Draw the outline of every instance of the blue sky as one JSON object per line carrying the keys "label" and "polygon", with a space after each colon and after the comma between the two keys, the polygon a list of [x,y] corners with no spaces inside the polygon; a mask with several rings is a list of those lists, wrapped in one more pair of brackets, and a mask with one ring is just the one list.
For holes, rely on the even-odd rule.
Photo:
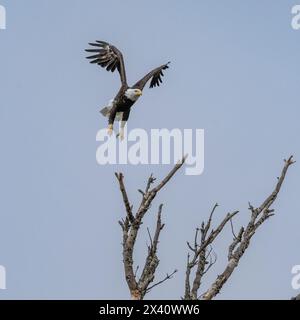
{"label": "blue sky", "polygon": [[[0,298],[81,299],[128,298],[128,290],[124,281],[121,257],[121,231],[117,221],[125,214],[113,172],[124,171],[131,200],[137,205],[140,196],[136,190],[142,187],[152,171],[160,179],[172,166],[98,166],[95,159],[97,144],[95,139],[97,131],[107,125],[105,119],[100,117],[98,109],[114,96],[119,87],[119,77],[87,63],[84,51],[88,42],[98,39],[114,43],[124,53],[129,83],[133,83],[152,68],[172,60],[163,85],[158,89],[146,90],[130,117],[129,128],[182,128],[205,129],[205,170],[201,176],[185,176],[181,171],[156,200],[144,224],[153,229],[155,209],[161,202],[165,204],[163,217],[166,223],[159,249],[160,265],[157,279],[176,268],[180,270],[175,278],[149,294],[148,298],[177,299],[183,295],[186,254],[186,241],[193,237],[194,228],[206,218],[215,202],[220,204],[216,224],[228,211],[241,210],[235,227],[246,222],[249,215],[248,201],[257,206],[271,191],[283,164],[282,160],[292,154],[299,159],[299,66],[300,32],[291,28],[291,9],[295,1],[210,1],[70,1],[0,0],[7,10],[7,30],[0,30],[0,83],[1,101],[0,116],[1,170],[0,193],[0,264],[6,266],[8,290],[0,292]],[[258,232],[230,282],[225,286],[219,298],[228,299],[249,299],[288,298],[296,294],[291,287],[291,268],[300,262],[297,245],[300,240],[299,167],[297,163],[291,169],[275,206],[277,214]],[[226,260],[224,252],[232,238],[229,226],[214,246],[219,261],[205,281],[203,291],[224,267]],[[136,253],[136,261],[142,261],[146,248],[146,231],[144,227]]]}

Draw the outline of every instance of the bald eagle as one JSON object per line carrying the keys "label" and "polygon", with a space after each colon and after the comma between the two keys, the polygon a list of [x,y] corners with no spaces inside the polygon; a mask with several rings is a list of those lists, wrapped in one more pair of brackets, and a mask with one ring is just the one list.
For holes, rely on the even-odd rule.
{"label": "bald eagle", "polygon": [[122,53],[114,46],[104,41],[97,41],[93,43],[88,44],[93,47],[85,50],[86,52],[93,53],[93,55],[87,57],[92,64],[96,64],[104,68],[108,71],[114,72],[116,70],[119,72],[121,81],[121,87],[114,99],[110,100],[109,104],[100,111],[103,116],[108,117],[108,131],[109,135],[112,135],[113,129],[113,125],[115,120],[121,121],[121,129],[119,135],[120,139],[124,139],[124,128],[129,117],[131,108],[141,95],[144,88],[148,81],[151,80],[150,84],[150,88],[158,86],[162,83],[163,71],[169,68],[169,62],[151,71],[131,87],[127,83],[124,61]]}

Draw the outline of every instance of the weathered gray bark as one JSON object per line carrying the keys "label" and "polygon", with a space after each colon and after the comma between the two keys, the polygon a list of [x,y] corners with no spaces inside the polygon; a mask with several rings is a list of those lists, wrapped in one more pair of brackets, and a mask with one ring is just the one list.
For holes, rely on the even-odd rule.
{"label": "weathered gray bark", "polygon": [[[232,219],[239,212],[237,211],[227,215],[216,230],[212,230],[209,236],[207,236],[211,226],[213,215],[218,205],[216,204],[213,209],[206,224],[203,221],[201,228],[196,230],[194,245],[192,246],[188,242],[188,247],[193,253],[192,261],[189,254],[186,271],[185,288],[185,292],[184,299],[189,300],[195,300],[200,298],[204,300],[211,300],[218,294],[230,277],[238,265],[240,260],[249,246],[252,238],[258,228],[267,220],[274,215],[274,211],[271,207],[276,199],[280,191],[287,172],[289,167],[294,163],[292,155],[285,163],[274,190],[259,207],[255,208],[249,203],[249,208],[251,215],[250,220],[246,227],[241,227],[237,237],[233,229]],[[222,232],[224,227],[230,221],[234,238],[228,249],[228,262],[223,272],[217,278],[206,292],[202,296],[198,297],[198,293],[202,279],[205,274],[213,265],[217,261],[211,259],[211,250],[207,255],[207,248],[212,245],[218,235]],[[191,271],[196,268],[192,289],[190,283]],[[198,236],[200,230],[201,236],[200,242],[198,245]]]}
{"label": "weathered gray bark", "polygon": [[140,278],[138,279],[133,267],[133,253],[136,241],[144,216],[148,211],[152,202],[158,193],[170,180],[174,175],[182,166],[186,158],[185,156],[182,161],[178,162],[166,177],[155,187],[151,189],[152,184],[157,180],[151,175],[148,181],[145,191],[139,190],[142,195],[142,199],[137,212],[133,215],[133,209],[129,201],[124,183],[124,177],[122,173],[117,173],[115,174],[118,180],[126,211],[126,218],[119,222],[123,232],[123,261],[126,281],[130,291],[131,299],[136,300],[140,300],[144,298],[145,294],[158,285],[171,278],[177,271],[175,271],[157,283],[151,286],[150,285],[154,280],[156,270],[159,264],[159,260],[157,256],[157,248],[158,246],[160,233],[165,225],[161,222],[162,205],[160,205],[157,217],[157,223],[153,241],[149,232],[151,243],[148,247],[148,253],[146,259]]}
{"label": "weathered gray bark", "polygon": [[[188,254],[185,283],[185,291],[184,300],[198,300],[198,291],[200,287],[202,278],[205,274],[213,265],[216,261],[216,256],[213,260],[212,255],[212,249],[208,249],[210,245],[214,242],[217,237],[223,230],[224,226],[239,212],[228,213],[227,215],[216,229],[217,230],[211,230],[211,224],[214,212],[218,206],[218,203],[214,207],[206,224],[203,222],[200,229],[198,227],[196,230],[193,247],[189,242],[187,243],[189,248],[193,253],[193,257],[191,258],[190,254]],[[196,267],[196,271],[194,281],[191,289],[190,281],[191,272],[194,267]],[[199,230],[201,234],[200,242],[198,245],[198,240]]]}
{"label": "weathered gray bark", "polygon": [[258,228],[267,220],[274,215],[274,209],[270,209],[276,199],[280,191],[287,172],[289,168],[294,162],[292,156],[287,160],[285,160],[285,164],[282,171],[274,190],[259,207],[255,208],[249,203],[249,209],[251,212],[251,217],[249,222],[245,228],[241,227],[238,237],[234,237],[233,243],[229,246],[228,257],[228,263],[225,269],[221,275],[219,275],[215,281],[203,296],[202,298],[205,300],[211,300],[218,294],[233,272],[238,265],[240,260],[249,246],[251,239],[255,233]]}
{"label": "weathered gray bark", "polygon": [[[192,254],[188,254],[186,270],[184,299],[189,300],[196,300],[198,299],[209,300],[213,299],[220,291],[228,280],[238,265],[240,260],[249,246],[252,238],[259,227],[267,220],[274,215],[274,211],[271,207],[275,201],[280,191],[288,170],[294,162],[292,155],[285,163],[274,190],[259,207],[255,208],[249,203],[249,208],[251,215],[248,223],[245,227],[241,227],[238,234],[235,236],[232,220],[238,214],[238,210],[227,214],[216,229],[212,229],[212,222],[214,214],[218,204],[215,205],[211,213],[207,222],[203,222],[200,228],[196,229],[194,240],[194,244],[187,243]],[[139,231],[145,215],[148,211],[154,199],[158,193],[170,180],[174,175],[182,166],[185,161],[184,157],[156,187],[151,188],[156,179],[151,175],[148,181],[145,191],[138,190],[142,195],[142,200],[135,214],[128,198],[124,182],[124,177],[122,173],[116,173],[126,212],[126,217],[119,222],[122,228],[123,234],[123,258],[124,270],[127,284],[130,291],[131,299],[142,300],[150,290],[171,278],[178,271],[175,271],[160,281],[152,285],[159,262],[157,252],[160,234],[164,227],[161,218],[163,205],[159,207],[155,232],[153,238],[148,230],[150,242],[146,259],[139,279],[137,279],[137,269],[134,271],[133,253]],[[204,275],[206,274],[215,263],[217,258],[213,251],[212,245],[216,239],[223,231],[228,222],[230,222],[233,235],[233,241],[228,247],[228,261],[223,272],[216,279],[205,293],[199,296],[199,292]],[[295,300],[300,300],[300,295],[292,299]],[[194,270],[194,277],[191,282],[192,272]]]}

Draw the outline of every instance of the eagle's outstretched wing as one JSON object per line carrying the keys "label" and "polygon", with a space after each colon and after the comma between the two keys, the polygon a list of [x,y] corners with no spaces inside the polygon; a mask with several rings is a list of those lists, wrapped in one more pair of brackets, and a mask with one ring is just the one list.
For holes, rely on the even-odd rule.
{"label": "eagle's outstretched wing", "polygon": [[118,49],[112,45],[106,42],[97,40],[96,43],[90,43],[88,44],[94,47],[98,47],[95,49],[85,49],[86,52],[94,53],[95,54],[86,58],[91,59],[90,63],[99,65],[109,71],[113,72],[117,69],[120,75],[122,85],[127,85],[126,75],[124,61],[122,53]]}
{"label": "eagle's outstretched wing", "polygon": [[162,83],[162,77],[164,76],[163,71],[164,70],[168,69],[169,67],[170,62],[167,63],[155,69],[150,72],[140,80],[133,86],[133,88],[143,90],[143,89],[148,81],[151,79],[150,85],[150,89],[151,88],[161,85],[159,84]]}

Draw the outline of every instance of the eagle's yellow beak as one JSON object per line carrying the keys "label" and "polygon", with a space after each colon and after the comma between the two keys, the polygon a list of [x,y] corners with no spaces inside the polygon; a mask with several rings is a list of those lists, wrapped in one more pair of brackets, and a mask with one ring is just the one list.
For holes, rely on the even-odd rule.
{"label": "eagle's yellow beak", "polygon": [[142,96],[142,94],[143,94],[141,90],[137,90],[139,91],[136,91],[136,95],[138,96]]}

